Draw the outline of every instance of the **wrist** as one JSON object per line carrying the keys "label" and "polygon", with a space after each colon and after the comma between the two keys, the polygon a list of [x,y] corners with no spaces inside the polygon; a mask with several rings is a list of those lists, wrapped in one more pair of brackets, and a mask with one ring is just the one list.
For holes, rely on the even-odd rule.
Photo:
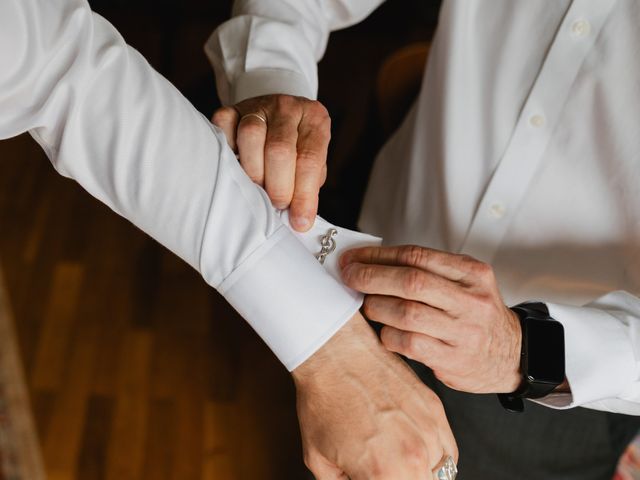
{"label": "wrist", "polygon": [[511,327],[511,331],[509,348],[509,352],[507,356],[507,366],[505,370],[504,381],[499,393],[511,393],[516,391],[521,386],[522,382],[521,357],[522,357],[522,330],[520,320],[517,314],[509,308],[506,309],[510,318],[509,324]]}
{"label": "wrist", "polygon": [[303,363],[291,372],[294,381],[297,387],[303,384],[322,382],[325,376],[332,376],[334,371],[343,371],[366,358],[378,354],[382,348],[378,339],[359,311],[329,340],[317,351]]}
{"label": "wrist", "polygon": [[566,379],[565,375],[564,332],[563,325],[551,317],[546,304],[539,302],[526,302],[515,306],[511,310],[516,313],[520,323],[522,339],[521,368],[521,383],[520,387],[508,394],[498,394],[499,401],[507,410],[521,412],[524,408],[523,398],[535,399],[544,397],[559,387]]}

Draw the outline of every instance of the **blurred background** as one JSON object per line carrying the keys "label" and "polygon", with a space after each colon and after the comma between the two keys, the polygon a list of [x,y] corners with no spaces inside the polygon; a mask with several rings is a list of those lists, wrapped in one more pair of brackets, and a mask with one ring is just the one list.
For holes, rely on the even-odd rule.
{"label": "blurred background", "polygon": [[[289,375],[241,318],[188,266],[83,191],[78,185],[57,175],[38,146],[26,135],[0,143],[0,267],[5,287],[0,281],[0,304],[10,305],[0,315],[11,316],[45,469],[50,480],[159,480],[292,479],[305,478],[295,411],[294,391]],[[439,1],[408,0],[387,3],[360,25],[334,34],[320,66],[320,97],[334,119],[328,181],[321,198],[321,215],[344,226],[352,226],[374,154],[403,112],[387,111],[380,93],[394,68],[382,68],[389,57],[406,45],[429,41],[437,21]],[[218,105],[212,71],[203,53],[203,44],[215,27],[229,17],[231,0],[93,0],[91,6],[115,25],[129,43],[137,49],[208,117]],[[0,433],[9,416],[3,409],[0,371]]]}

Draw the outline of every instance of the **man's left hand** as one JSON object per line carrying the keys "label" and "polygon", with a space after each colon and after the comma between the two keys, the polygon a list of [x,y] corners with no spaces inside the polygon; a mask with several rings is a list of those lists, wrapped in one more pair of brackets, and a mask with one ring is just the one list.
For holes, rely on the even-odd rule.
{"label": "man's left hand", "polygon": [[453,389],[474,393],[509,393],[516,390],[520,382],[521,327],[517,315],[506,306],[502,300],[492,268],[487,264],[465,255],[460,255],[414,246],[396,247],[367,247],[348,251],[340,259],[344,282],[352,288],[367,294],[364,305],[365,314],[370,319],[385,325],[381,334],[381,340],[388,349],[423,363],[431,368],[438,379]]}

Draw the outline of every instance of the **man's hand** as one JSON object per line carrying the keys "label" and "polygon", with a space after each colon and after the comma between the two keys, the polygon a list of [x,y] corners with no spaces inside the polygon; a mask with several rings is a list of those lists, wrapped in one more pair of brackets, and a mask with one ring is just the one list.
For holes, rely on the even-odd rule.
{"label": "man's hand", "polygon": [[431,478],[431,472],[445,455],[452,455],[457,462],[457,447],[440,401],[396,355],[384,349],[361,315],[357,314],[323,347],[293,372],[298,396],[298,412],[306,464],[318,480],[350,479],[355,480],[414,480]]}
{"label": "man's hand", "polygon": [[232,149],[238,153],[242,167],[254,182],[264,187],[276,208],[283,209],[289,207],[292,226],[299,231],[308,231],[312,226],[317,212],[319,191],[326,179],[326,160],[331,128],[329,114],[321,103],[304,98],[285,95],[269,95],[245,100],[232,107],[222,107],[213,114],[212,122],[223,130]]}
{"label": "man's hand", "polygon": [[474,393],[506,393],[515,391],[520,382],[521,329],[517,315],[506,307],[501,297],[492,268],[488,265],[465,255],[458,255],[416,246],[382,248],[370,247],[346,251],[340,261],[344,282],[351,287],[368,294],[365,300],[365,313],[370,319],[385,324],[381,336],[383,344],[390,350],[426,364],[442,382],[454,389]]}

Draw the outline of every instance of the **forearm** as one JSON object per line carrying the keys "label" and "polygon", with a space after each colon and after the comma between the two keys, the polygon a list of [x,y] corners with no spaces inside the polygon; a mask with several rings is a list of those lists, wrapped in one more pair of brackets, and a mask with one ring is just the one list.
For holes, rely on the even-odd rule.
{"label": "forearm", "polygon": [[279,93],[316,99],[318,85],[316,64],[323,56],[330,32],[360,22],[384,0],[339,0],[328,2],[312,0],[235,0],[233,18],[216,29],[205,45],[205,50],[215,70],[219,94],[224,104],[234,104],[251,97]]}
{"label": "forearm", "polygon": [[8,0],[0,4],[0,138],[10,137],[28,130],[44,148],[58,172],[77,180],[84,188],[191,264],[241,312],[290,370],[313,353],[357,311],[361,299],[336,281],[282,222],[278,211],[274,210],[266,194],[245,176],[222,134],[200,115],[169,82],[155,72],[137,52],[126,45],[115,29],[101,17],[92,14],[87,3],[79,0]]}

